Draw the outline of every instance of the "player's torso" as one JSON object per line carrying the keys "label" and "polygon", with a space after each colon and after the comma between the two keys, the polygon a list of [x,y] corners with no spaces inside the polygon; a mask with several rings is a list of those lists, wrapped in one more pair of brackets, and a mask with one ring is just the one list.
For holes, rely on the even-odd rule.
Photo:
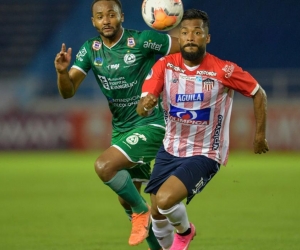
{"label": "player's torso", "polygon": [[99,86],[106,97],[108,101],[110,109],[113,115],[113,126],[122,129],[129,130],[132,126],[146,124],[147,120],[137,115],[136,111],[136,107],[141,95],[141,88],[145,78],[155,61],[155,53],[147,53],[143,50],[148,46],[147,42],[140,38],[140,33],[129,32],[125,30],[121,40],[111,48],[106,47],[101,40],[100,37],[98,39],[91,41],[91,48],[89,52],[90,64]]}
{"label": "player's torso", "polygon": [[220,109],[229,93],[232,95],[234,93],[222,84],[224,72],[222,74],[222,69],[214,66],[201,65],[197,68],[191,71],[184,66],[181,62],[175,63],[168,63],[165,83],[164,88],[164,93],[167,97],[169,108],[170,119],[188,125],[208,125],[215,119],[211,112],[216,112],[216,109]]}
{"label": "player's torso", "polygon": [[123,100],[125,103],[130,102],[130,98],[138,98],[140,95],[141,86],[145,77],[150,69],[151,66],[154,62],[154,57],[145,57],[133,38],[130,38],[126,44],[123,38],[116,46],[109,48],[107,47],[99,41],[94,41],[91,51],[90,59],[91,61],[92,69],[97,79],[99,86],[104,94],[110,102],[120,102]]}
{"label": "player's torso", "polygon": [[228,112],[231,107],[231,100],[233,95],[233,91],[224,86],[222,83],[224,73],[221,68],[213,64],[204,64],[195,69],[190,70],[185,66],[181,60],[175,61],[167,63],[164,90],[164,107],[168,112],[169,125],[167,128],[167,135],[165,139],[165,145],[168,145],[169,151],[173,151],[176,155],[176,148],[181,150],[177,152],[178,156],[190,156],[196,154],[212,154],[211,148],[219,149],[219,142],[221,138],[220,129],[224,125],[223,121]]}

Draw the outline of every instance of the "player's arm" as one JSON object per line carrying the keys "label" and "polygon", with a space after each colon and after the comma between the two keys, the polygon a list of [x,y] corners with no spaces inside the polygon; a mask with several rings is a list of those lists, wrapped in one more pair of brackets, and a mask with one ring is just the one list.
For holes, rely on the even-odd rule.
{"label": "player's arm", "polygon": [[[178,52],[180,52],[180,48],[178,38],[171,36],[168,34],[159,33],[159,32],[151,30],[146,30],[141,32],[141,34],[139,38],[140,39],[139,43],[141,47],[142,53],[146,55],[151,54],[157,54],[164,55],[172,54]],[[156,45],[154,46],[149,46],[151,45]],[[151,41],[150,43],[148,42]]]}
{"label": "player's arm", "polygon": [[62,43],[61,51],[59,52],[55,58],[54,63],[56,69],[57,75],[57,83],[60,94],[64,99],[73,97],[74,96],[79,86],[85,77],[86,75],[78,69],[72,68],[68,72],[68,68],[70,64],[71,58],[72,49],[70,48],[66,49],[66,45]]}
{"label": "player's arm", "polygon": [[267,97],[265,92],[261,86],[253,96],[253,101],[254,111],[256,123],[256,129],[254,141],[254,152],[257,154],[265,153],[270,150],[269,149],[268,144],[266,138],[266,130],[267,108]]}
{"label": "player's arm", "polygon": [[157,105],[158,99],[158,98],[163,90],[164,82],[165,64],[165,60],[166,59],[162,58],[156,62],[152,68],[143,84],[142,89],[141,99],[139,101],[136,109],[137,113],[141,116],[147,116],[151,113],[153,108]]}
{"label": "player's arm", "polygon": [[267,97],[265,92],[261,86],[257,82],[253,77],[253,76],[234,63],[227,62],[225,67],[222,69],[224,72],[224,76],[223,81],[224,85],[239,92],[245,96],[253,98],[253,102],[256,126],[256,130],[255,135],[253,146],[254,146],[254,152],[257,154],[266,153],[269,149],[266,138],[266,129],[267,107]]}

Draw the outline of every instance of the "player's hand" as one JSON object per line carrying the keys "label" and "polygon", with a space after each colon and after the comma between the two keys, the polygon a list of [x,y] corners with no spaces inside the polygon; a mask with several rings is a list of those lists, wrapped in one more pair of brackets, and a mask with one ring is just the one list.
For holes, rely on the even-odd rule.
{"label": "player's hand", "polygon": [[152,109],[157,105],[157,99],[154,95],[150,94],[147,94],[147,96],[141,98],[138,103],[136,111],[141,116],[145,116],[143,117],[150,115],[152,113]]}
{"label": "player's hand", "polygon": [[54,63],[56,70],[58,73],[62,73],[67,72],[69,66],[71,61],[71,57],[72,49],[70,48],[66,49],[66,46],[63,42],[61,49],[61,51],[57,54],[55,58]]}
{"label": "player's hand", "polygon": [[265,137],[256,136],[254,142],[254,153],[256,154],[267,153],[265,152],[269,151],[269,147],[266,139],[265,138]]}
{"label": "player's hand", "polygon": [[153,109],[157,104],[158,99],[155,95],[151,94],[147,94],[147,96],[145,96],[142,100],[142,104],[145,111],[149,111]]}

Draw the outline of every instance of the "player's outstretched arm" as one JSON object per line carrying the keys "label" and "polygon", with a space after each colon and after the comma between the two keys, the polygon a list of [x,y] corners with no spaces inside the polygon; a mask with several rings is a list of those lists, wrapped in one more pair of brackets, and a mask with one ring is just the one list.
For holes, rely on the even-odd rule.
{"label": "player's outstretched arm", "polygon": [[144,117],[149,115],[150,113],[151,115],[152,110],[157,104],[157,99],[158,99],[155,95],[151,94],[147,94],[146,96],[141,98],[138,103],[136,110],[139,115]]}
{"label": "player's outstretched arm", "polygon": [[260,87],[259,89],[253,97],[254,112],[255,116],[256,124],[256,129],[254,141],[254,152],[257,154],[265,153],[270,150],[266,139],[266,129],[267,109],[267,97],[265,91]]}
{"label": "player's outstretched arm", "polygon": [[68,98],[73,97],[75,93],[80,84],[83,80],[85,77],[85,73],[84,75],[81,71],[74,69],[70,69],[72,70],[68,71],[69,65],[70,67],[72,49],[70,48],[66,49],[66,46],[63,42],[61,49],[61,50],[56,56],[54,62],[55,67],[57,74],[57,82],[58,88],[60,93],[63,98]]}

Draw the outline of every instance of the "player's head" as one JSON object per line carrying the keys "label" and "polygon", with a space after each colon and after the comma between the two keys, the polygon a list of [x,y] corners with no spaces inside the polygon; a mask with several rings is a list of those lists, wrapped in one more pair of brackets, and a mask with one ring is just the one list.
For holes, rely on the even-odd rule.
{"label": "player's head", "polygon": [[205,54],[206,50],[206,44],[210,42],[209,26],[210,26],[209,18],[206,12],[200,10],[194,9],[189,9],[184,12],[181,22],[179,26],[179,40],[181,52],[182,55],[185,60],[193,62],[197,62],[202,59]]}
{"label": "player's head", "polygon": [[113,39],[122,33],[122,23],[124,20],[124,15],[122,11],[122,3],[118,0],[94,0],[91,6],[92,16],[91,20],[93,25],[97,30],[101,36],[109,39]]}

